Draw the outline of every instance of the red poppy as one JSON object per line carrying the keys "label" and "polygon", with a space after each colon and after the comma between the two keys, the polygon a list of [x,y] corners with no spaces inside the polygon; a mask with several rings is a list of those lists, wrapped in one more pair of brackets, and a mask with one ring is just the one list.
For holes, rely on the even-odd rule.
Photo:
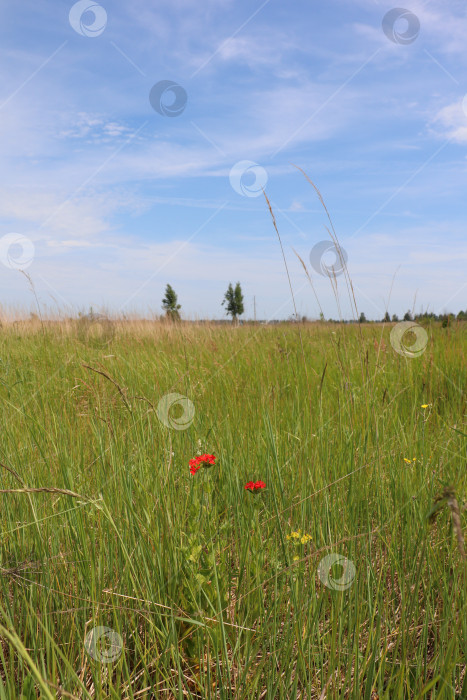
{"label": "red poppy", "polygon": [[201,467],[208,468],[215,464],[216,456],[208,454],[204,454],[189,460],[190,472],[191,474],[195,474],[197,470],[201,468]]}
{"label": "red poppy", "polygon": [[245,485],[245,489],[248,490],[253,493],[258,493],[262,489],[266,488],[266,484],[262,481],[258,481],[254,482],[250,481]]}

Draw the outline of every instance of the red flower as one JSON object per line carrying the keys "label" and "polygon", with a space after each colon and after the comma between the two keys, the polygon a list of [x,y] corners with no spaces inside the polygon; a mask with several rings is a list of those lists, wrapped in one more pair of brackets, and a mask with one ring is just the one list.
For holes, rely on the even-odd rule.
{"label": "red flower", "polygon": [[204,454],[197,458],[200,463],[207,464],[211,465],[215,464],[216,457],[213,455],[208,454]]}
{"label": "red flower", "polygon": [[195,474],[197,470],[201,468],[201,467],[208,468],[215,464],[216,456],[208,454],[204,454],[189,460],[190,472],[191,474]]}
{"label": "red flower", "polygon": [[262,489],[266,488],[266,484],[262,481],[258,481],[254,482],[250,481],[245,485],[245,489],[248,490],[253,493],[258,493]]}

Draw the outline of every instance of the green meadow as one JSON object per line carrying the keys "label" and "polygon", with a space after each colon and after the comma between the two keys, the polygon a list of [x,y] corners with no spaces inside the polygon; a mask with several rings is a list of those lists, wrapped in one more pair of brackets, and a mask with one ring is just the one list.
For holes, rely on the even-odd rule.
{"label": "green meadow", "polygon": [[[235,326],[210,324],[114,321],[104,323],[32,321],[5,325],[0,329],[1,469],[0,630],[0,700],[43,698],[274,698],[467,699],[467,613],[465,544],[467,483],[465,403],[467,323],[426,325],[427,345],[415,358],[393,350],[390,324],[301,323]],[[189,460],[204,453],[216,456],[215,465],[190,473]],[[261,480],[267,487],[252,493],[244,485]]]}

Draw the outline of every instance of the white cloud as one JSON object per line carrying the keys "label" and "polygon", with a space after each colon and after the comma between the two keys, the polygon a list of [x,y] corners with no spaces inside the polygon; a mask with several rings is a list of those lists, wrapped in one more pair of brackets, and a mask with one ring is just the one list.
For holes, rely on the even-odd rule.
{"label": "white cloud", "polygon": [[47,242],[47,246],[57,248],[57,247],[70,248],[85,248],[93,246],[89,241],[81,240],[51,240]]}
{"label": "white cloud", "polygon": [[435,116],[433,123],[439,125],[440,129],[438,133],[445,138],[449,138],[458,143],[467,143],[467,99],[457,101],[442,108]]}
{"label": "white cloud", "polygon": [[[450,0],[449,4],[442,0],[432,0],[428,2],[421,0],[411,0],[408,10],[417,16],[420,23],[420,32],[415,42],[426,47],[427,42],[445,55],[454,54],[458,60],[465,61],[465,37],[467,33],[467,17],[465,13],[465,3],[458,0]],[[394,5],[389,4],[375,6],[375,0],[359,0],[360,4],[365,6],[375,17],[375,10],[381,13],[381,20],[375,24],[366,24],[358,21],[353,24],[355,31],[360,35],[388,48],[392,46],[394,50],[398,52],[402,61],[410,52],[404,51],[404,46],[392,44],[383,33],[381,26],[383,17],[387,11],[393,9]]]}
{"label": "white cloud", "polygon": [[292,212],[303,211],[304,209],[303,203],[295,199],[291,204],[289,210],[290,211]]}
{"label": "white cloud", "polygon": [[[62,120],[65,118],[69,125],[66,129],[61,130],[57,133],[58,138],[67,139],[81,139],[88,143],[105,142],[112,141],[107,137],[127,137],[132,130],[128,126],[112,121],[108,121],[104,115],[93,115],[81,112],[76,117],[72,114],[60,115]],[[118,143],[117,138],[113,138],[113,142]]]}
{"label": "white cloud", "polygon": [[[218,54],[219,58],[223,60],[237,63],[245,63],[253,70],[264,69],[264,67],[280,67],[283,72],[284,58],[284,53],[288,51],[297,49],[297,42],[293,43],[283,33],[269,29],[267,37],[265,37],[256,32],[246,36],[242,35],[226,39],[220,43]],[[293,73],[288,66],[288,74],[297,77],[299,72]]]}
{"label": "white cloud", "polygon": [[95,192],[69,199],[69,193],[63,190],[61,194],[52,188],[41,188],[37,187],[14,188],[8,187],[0,189],[0,217],[3,221],[1,229],[21,232],[35,241],[45,240],[52,246],[57,241],[98,241],[112,232],[111,218],[120,210],[133,211],[150,206],[128,193],[111,192],[99,193]]}

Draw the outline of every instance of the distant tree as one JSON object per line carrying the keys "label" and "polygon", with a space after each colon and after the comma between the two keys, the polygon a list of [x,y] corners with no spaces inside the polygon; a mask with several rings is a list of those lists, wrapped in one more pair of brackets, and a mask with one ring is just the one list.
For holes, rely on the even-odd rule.
{"label": "distant tree", "polygon": [[325,320],[324,313],[321,311],[319,315],[319,318],[320,322],[324,322]]}
{"label": "distant tree", "polygon": [[232,317],[232,323],[238,323],[238,317],[244,313],[243,296],[240,283],[238,281],[235,287],[230,282],[221,305],[226,305],[226,313]]}
{"label": "distant tree", "polygon": [[388,312],[389,311],[386,311],[383,320],[383,322],[386,323],[390,322],[390,316]]}
{"label": "distant tree", "polygon": [[439,317],[442,322],[442,328],[445,328],[451,325],[455,318],[454,314],[450,313],[446,314],[444,314]]}
{"label": "distant tree", "polygon": [[395,314],[393,314],[392,317],[391,321],[396,323],[399,322],[399,319],[397,315]]}
{"label": "distant tree", "polygon": [[366,317],[364,313],[365,312],[361,312],[359,319],[359,323],[366,323],[367,321]]}
{"label": "distant tree", "polygon": [[179,310],[182,306],[176,302],[178,302],[178,298],[176,293],[169,283],[167,284],[165,292],[165,296],[162,301],[162,308],[165,310],[167,318],[175,322],[180,320]]}
{"label": "distant tree", "polygon": [[467,320],[467,309],[466,311],[462,311],[461,309],[457,315],[457,319],[460,320]]}
{"label": "distant tree", "polygon": [[409,309],[404,315],[403,320],[406,321],[413,321],[413,318],[411,313]]}

